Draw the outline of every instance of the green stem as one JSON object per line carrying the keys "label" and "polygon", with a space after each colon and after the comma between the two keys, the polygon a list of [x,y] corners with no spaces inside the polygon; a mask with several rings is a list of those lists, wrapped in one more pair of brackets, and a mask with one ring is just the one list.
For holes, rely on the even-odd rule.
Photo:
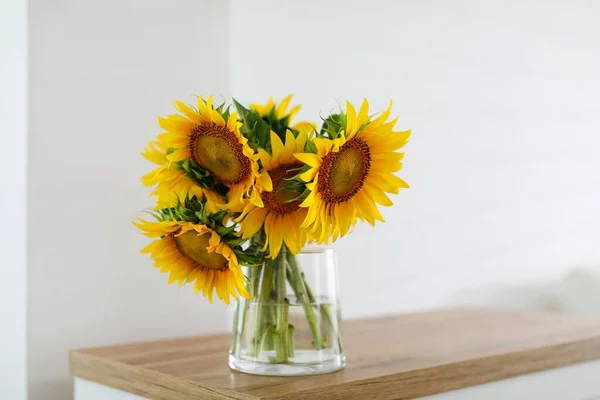
{"label": "green stem", "polygon": [[295,255],[288,253],[287,258],[287,262],[291,271],[290,283],[298,300],[303,306],[304,311],[313,339],[313,346],[317,351],[326,347],[326,339],[320,331],[319,324],[313,308],[314,299],[310,300],[308,293],[308,289],[297,262]]}
{"label": "green stem", "polygon": [[288,326],[288,354],[289,357],[294,357],[295,355],[294,342],[294,333],[295,329],[294,325],[290,324]]}
{"label": "green stem", "polygon": [[274,350],[274,338],[273,340],[274,332],[274,327],[272,324],[268,323],[265,326],[263,336],[261,340],[260,349],[260,351],[269,351]]}
{"label": "green stem", "polygon": [[276,311],[275,340],[276,362],[280,363],[284,363],[288,362],[289,345],[288,344],[288,323],[289,301],[286,297],[286,278],[285,257],[286,249],[283,245],[280,255],[276,258],[275,262],[277,270],[276,273]]}
{"label": "green stem", "polygon": [[[321,315],[329,327],[331,332],[336,332],[336,337],[340,353],[343,353],[343,343],[341,334],[341,330],[339,329],[337,317],[333,318],[329,310],[328,305],[320,304],[319,309]],[[302,277],[303,282],[304,282],[309,300],[312,303],[316,302],[314,296],[304,277]]]}
{"label": "green stem", "polygon": [[256,299],[256,297],[258,294],[258,285],[256,284],[259,277],[262,271],[262,266],[256,266],[258,267],[251,268],[250,271],[250,275],[249,279],[250,283],[250,291],[252,294],[252,299]]}
{"label": "green stem", "polygon": [[[271,317],[267,305],[270,301],[271,293],[273,289],[273,271],[272,260],[266,261],[262,269],[261,284],[260,290],[256,289],[260,292],[259,300],[254,303],[255,310],[254,331],[251,343],[250,343],[248,352],[250,356],[257,357],[260,351],[261,343],[263,339],[263,331],[267,323],[271,322]],[[252,282],[257,286],[256,281]]]}
{"label": "green stem", "polygon": [[[232,349],[236,349],[240,338],[244,335],[247,313],[250,302],[245,299],[240,299],[237,303],[234,317],[233,340]],[[255,299],[257,294],[258,289],[256,284],[257,277],[260,273],[261,267],[257,266],[249,269],[249,273],[247,289],[252,295],[252,299]],[[237,315],[241,312],[241,318]],[[240,322],[242,327],[239,329]]]}
{"label": "green stem", "polygon": [[[251,300],[241,299],[237,302],[234,321],[236,321],[233,330],[233,340],[232,349],[237,349],[239,341],[244,335],[248,309],[253,303],[255,304],[258,293],[258,278],[261,274],[262,270],[262,265],[249,268],[248,284],[246,285],[246,289],[250,292],[252,296]],[[262,246],[264,239],[264,233],[261,229],[251,240],[253,245]],[[241,318],[238,316],[241,310]],[[239,325],[238,320],[241,324],[241,329]]]}

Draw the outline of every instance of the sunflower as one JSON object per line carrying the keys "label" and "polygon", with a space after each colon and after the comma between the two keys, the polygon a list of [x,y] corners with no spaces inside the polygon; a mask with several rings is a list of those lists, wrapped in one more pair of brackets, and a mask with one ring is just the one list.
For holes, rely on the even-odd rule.
{"label": "sunflower", "polygon": [[302,226],[308,228],[320,243],[327,242],[330,236],[334,242],[338,237],[344,236],[356,223],[357,219],[368,221],[372,226],[377,221],[385,222],[376,205],[391,206],[392,202],[385,193],[398,193],[400,188],[409,188],[408,184],[393,174],[402,168],[403,153],[395,152],[408,142],[410,131],[396,132],[392,130],[397,120],[388,121],[391,106],[377,118],[371,121],[368,115],[368,103],[365,98],[357,116],[354,106],[348,103],[339,135],[333,139],[321,138],[314,139],[318,154],[304,153],[294,155],[311,168],[300,176],[307,184],[310,193],[300,206],[308,208],[308,212]]}
{"label": "sunflower", "polygon": [[270,175],[273,185],[273,191],[260,194],[265,207],[258,207],[250,202],[245,208],[238,221],[242,220],[240,232],[243,238],[251,238],[263,225],[266,237],[264,249],[269,248],[270,257],[275,258],[279,253],[283,243],[295,254],[299,252],[308,240],[305,230],[300,227],[307,214],[307,210],[299,207],[301,201],[294,201],[303,193],[293,190],[289,185],[290,180],[298,174],[298,169],[303,165],[294,157],[294,153],[303,152],[307,137],[306,133],[301,133],[296,137],[288,130],[286,136],[285,145],[276,133],[271,132],[272,156],[263,149],[259,149],[258,153],[263,167]]}
{"label": "sunflower", "polygon": [[262,206],[260,192],[264,190],[270,191],[272,187],[268,174],[259,173],[258,157],[248,145],[247,140],[240,132],[241,123],[236,112],[232,113],[226,120],[219,108],[213,108],[211,96],[205,102],[200,96],[197,103],[198,111],[179,101],[175,101],[175,107],[182,115],[170,115],[165,118],[159,117],[159,124],[166,132],[158,136],[165,148],[173,149],[172,153],[167,155],[167,159],[172,162],[187,160],[192,160],[200,167],[205,170],[229,188],[227,208],[234,209],[243,207],[247,199],[258,206]]}
{"label": "sunflower", "polygon": [[[191,198],[194,196],[201,200],[204,198],[205,191],[194,182],[186,177],[186,172],[176,163],[169,162],[160,142],[150,142],[142,154],[145,158],[159,166],[141,178],[141,182],[147,186],[157,186],[150,194],[157,196],[156,209],[168,208],[174,206],[187,197]],[[217,195],[209,197],[211,200],[219,202]],[[216,207],[210,207],[211,211]],[[211,191],[206,190],[207,193]]]}
{"label": "sunflower", "polygon": [[155,262],[155,267],[160,268],[161,273],[169,272],[168,283],[177,282],[181,284],[194,282],[194,289],[197,294],[200,290],[211,303],[215,288],[218,297],[226,303],[230,304],[230,296],[238,299],[238,292],[242,297],[251,298],[245,287],[246,280],[241,270],[236,254],[226,241],[221,238],[217,232],[205,225],[182,221],[169,221],[151,222],[140,219],[133,224],[143,231],[146,236],[153,238],[158,238],[143,249],[141,253],[149,253]]}
{"label": "sunflower", "polygon": [[255,112],[272,127],[273,130],[282,138],[284,138],[288,129],[290,129],[298,133],[301,132],[309,134],[316,129],[316,124],[309,122],[302,122],[292,125],[292,122],[302,107],[298,104],[288,110],[293,95],[288,95],[277,105],[272,97],[269,99],[266,105],[256,104],[250,104],[250,109]]}

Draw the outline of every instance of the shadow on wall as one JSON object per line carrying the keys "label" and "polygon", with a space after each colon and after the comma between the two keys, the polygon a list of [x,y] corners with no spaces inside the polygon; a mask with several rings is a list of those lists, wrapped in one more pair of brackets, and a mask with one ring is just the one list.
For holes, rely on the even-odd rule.
{"label": "shadow on wall", "polygon": [[512,285],[488,285],[458,292],[446,299],[446,304],[450,306],[477,306],[495,308],[504,308],[566,313],[587,316],[600,316],[600,267],[573,267],[566,273],[562,279],[532,284]]}

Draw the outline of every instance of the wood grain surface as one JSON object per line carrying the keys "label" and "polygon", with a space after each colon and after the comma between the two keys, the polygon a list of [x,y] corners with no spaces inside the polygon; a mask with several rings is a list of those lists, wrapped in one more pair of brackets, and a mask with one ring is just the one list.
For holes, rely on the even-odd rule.
{"label": "wood grain surface", "polygon": [[348,368],[337,373],[310,377],[273,377],[255,376],[231,371],[227,365],[230,334],[184,338],[72,351],[70,355],[70,371],[72,375],[156,400],[205,399],[277,400],[376,399],[386,400],[411,399],[498,380],[524,374],[600,358],[600,320],[553,314],[473,309],[455,309],[345,322],[343,326]]}

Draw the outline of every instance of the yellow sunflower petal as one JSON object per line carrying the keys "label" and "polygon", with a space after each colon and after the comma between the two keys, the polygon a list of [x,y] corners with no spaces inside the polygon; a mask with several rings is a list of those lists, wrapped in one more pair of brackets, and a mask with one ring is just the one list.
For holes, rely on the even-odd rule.
{"label": "yellow sunflower petal", "polygon": [[169,132],[180,132],[184,133],[187,132],[195,126],[193,122],[186,118],[182,116],[178,115],[170,115],[167,117],[158,117],[159,126],[165,130]]}
{"label": "yellow sunflower petal", "polygon": [[336,220],[341,236],[345,235],[347,233],[351,223],[351,216],[349,215],[348,208],[345,202],[341,204],[334,207],[334,213]]}
{"label": "yellow sunflower petal", "polygon": [[222,300],[228,305],[230,304],[230,296],[227,290],[227,281],[225,275],[220,271],[215,271],[215,286],[218,298]]}
{"label": "yellow sunflower petal", "polygon": [[234,112],[230,114],[230,115],[227,122],[227,128],[232,131],[239,129],[238,114],[237,112]]}
{"label": "yellow sunflower petal", "polygon": [[347,123],[346,128],[347,136],[349,136],[355,134],[359,127],[358,125],[357,127],[357,116],[356,111],[352,104],[349,102],[347,102],[346,105]]}
{"label": "yellow sunflower petal", "polygon": [[350,136],[350,131],[347,139],[350,139],[358,130],[362,125],[367,123],[369,120],[368,114],[369,106],[367,99],[365,98],[363,101],[357,117],[356,119],[355,126],[356,131],[351,135]]}
{"label": "yellow sunflower petal", "polygon": [[283,241],[292,253],[295,254],[299,253],[301,249],[302,243],[299,243],[299,236],[297,232],[298,228],[293,217],[282,217],[281,220],[281,230]]}
{"label": "yellow sunflower petal", "polygon": [[172,153],[168,155],[167,156],[168,161],[173,162],[182,161],[190,158],[189,148],[185,147],[176,150]]}
{"label": "yellow sunflower petal", "polygon": [[368,125],[373,129],[375,129],[384,123],[389,117],[393,103],[394,102],[390,100],[389,106],[388,106],[387,110],[380,115],[374,120]]}
{"label": "yellow sunflower petal", "polygon": [[293,155],[296,149],[296,140],[293,134],[290,130],[286,130],[286,137],[284,149],[282,156],[283,160],[281,160],[285,163],[288,163],[292,161],[293,161]]}
{"label": "yellow sunflower petal", "polygon": [[281,102],[278,106],[276,110],[276,115],[277,119],[282,119],[286,116],[286,112],[293,95],[287,95]]}
{"label": "yellow sunflower petal", "polygon": [[332,149],[332,147],[336,144],[332,140],[324,138],[315,138],[313,141],[317,148],[319,157],[322,157]]}
{"label": "yellow sunflower petal", "polygon": [[206,103],[206,110],[208,111],[213,110],[212,101],[213,103],[213,96],[211,95],[207,98]]}
{"label": "yellow sunflower petal", "polygon": [[294,156],[300,161],[312,167],[316,168],[320,167],[322,160],[322,158],[315,154],[311,153],[295,153]]}
{"label": "yellow sunflower petal", "polygon": [[237,301],[239,298],[235,285],[235,279],[236,281],[235,275],[230,273],[231,274],[226,274],[225,277],[227,288],[227,292],[230,293]]}
{"label": "yellow sunflower petal", "polygon": [[261,183],[263,187],[262,190],[269,192],[273,190],[273,186],[271,178],[269,174],[267,173],[261,173],[258,178]]}
{"label": "yellow sunflower petal", "polygon": [[356,195],[354,204],[358,208],[360,216],[363,218],[372,226],[374,226],[376,221],[372,209],[369,204],[372,202],[363,192],[360,192]]}
{"label": "yellow sunflower petal", "polygon": [[[307,197],[300,205],[300,207],[308,207],[313,205],[319,201],[320,201],[320,197],[319,197],[314,189],[314,186],[309,186],[310,184],[305,185],[307,186],[307,187],[310,191],[309,195]],[[317,175],[315,175],[315,180],[312,182],[316,183],[317,181]]]}
{"label": "yellow sunflower petal", "polygon": [[243,238],[248,238],[254,235],[263,225],[268,210],[264,208],[254,208],[246,217],[243,222],[242,226]]}
{"label": "yellow sunflower petal", "polygon": [[214,123],[219,126],[225,126],[227,125],[226,122],[223,117],[219,112],[213,110],[212,114],[212,118]]}
{"label": "yellow sunflower petal", "polygon": [[158,139],[163,142],[166,146],[171,147],[180,147],[185,146],[189,143],[189,139],[188,135],[176,132],[169,132],[169,131],[158,135]]}
{"label": "yellow sunflower petal", "polygon": [[315,168],[311,168],[311,169],[299,175],[301,179],[305,182],[308,182],[312,180],[316,175],[318,171],[319,170]]}
{"label": "yellow sunflower petal", "polygon": [[212,303],[212,293],[214,288],[213,284],[214,276],[214,270],[208,270],[205,275],[205,280],[204,285],[202,289],[202,293],[205,297],[209,296],[208,298],[210,303]]}
{"label": "yellow sunflower petal", "polygon": [[257,151],[260,160],[262,164],[264,169],[269,170],[273,167],[271,167],[272,158],[270,154],[268,152],[261,148],[260,147]]}
{"label": "yellow sunflower petal", "polygon": [[294,150],[293,153],[300,153],[304,152],[305,146],[308,136],[306,132],[300,131],[297,138],[296,139],[296,145]]}
{"label": "yellow sunflower petal", "polygon": [[174,103],[174,108],[175,108],[186,117],[192,121],[199,123],[200,121],[199,114],[189,106],[178,100],[177,99]]}
{"label": "yellow sunflower petal", "polygon": [[271,131],[270,135],[271,139],[272,151],[273,157],[277,157],[282,153],[283,153],[284,148],[284,144],[283,143],[279,137],[275,132]]}
{"label": "yellow sunflower petal", "polygon": [[300,122],[292,126],[293,129],[310,137],[314,136],[315,129],[316,131],[317,129],[316,124],[311,122]]}
{"label": "yellow sunflower petal", "polygon": [[266,228],[265,233],[269,236],[270,240],[269,247],[270,253],[270,257],[273,258],[277,257],[281,248],[282,242],[282,236],[280,222],[278,217],[271,214],[266,217]]}
{"label": "yellow sunflower petal", "polygon": [[235,283],[237,289],[240,295],[241,296],[247,299],[251,299],[253,297],[252,296],[247,290],[243,282],[244,281],[236,280]]}
{"label": "yellow sunflower petal", "polygon": [[257,206],[258,207],[264,207],[264,204],[259,192],[255,189],[253,189],[249,199],[251,203]]}

